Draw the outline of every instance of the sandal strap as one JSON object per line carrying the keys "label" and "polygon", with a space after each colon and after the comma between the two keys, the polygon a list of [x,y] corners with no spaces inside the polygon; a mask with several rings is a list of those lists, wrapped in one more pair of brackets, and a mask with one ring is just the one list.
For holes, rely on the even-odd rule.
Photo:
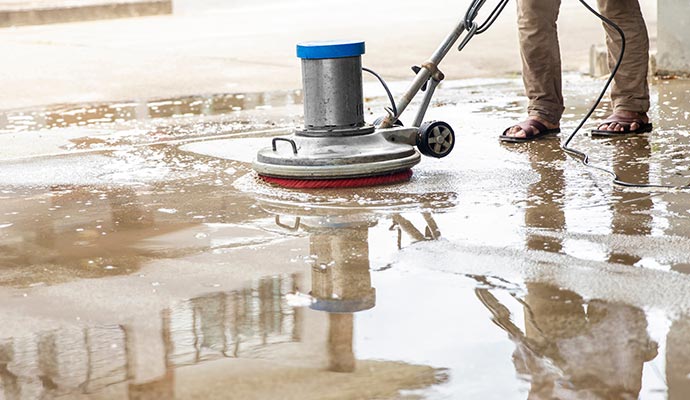
{"label": "sandal strap", "polygon": [[630,125],[636,122],[638,125],[642,125],[646,124],[641,117],[628,117],[618,114],[614,112],[614,113],[605,120],[599,123],[599,126],[606,124],[617,123],[623,125]]}
{"label": "sandal strap", "polygon": [[[517,124],[526,134],[526,137],[531,137],[536,135],[549,129],[544,124],[539,121],[533,119],[529,119],[524,121]],[[536,133],[532,128],[536,128]]]}

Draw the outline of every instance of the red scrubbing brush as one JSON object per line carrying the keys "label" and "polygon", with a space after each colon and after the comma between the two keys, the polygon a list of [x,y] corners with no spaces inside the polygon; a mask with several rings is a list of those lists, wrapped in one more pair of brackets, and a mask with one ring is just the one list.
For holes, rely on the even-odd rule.
{"label": "red scrubbing brush", "polygon": [[375,186],[404,182],[409,180],[413,173],[411,169],[390,174],[368,177],[329,179],[313,179],[309,180],[301,179],[279,178],[260,175],[261,179],[268,183],[274,184],[282,187],[296,189],[316,189],[339,188],[353,188]]}

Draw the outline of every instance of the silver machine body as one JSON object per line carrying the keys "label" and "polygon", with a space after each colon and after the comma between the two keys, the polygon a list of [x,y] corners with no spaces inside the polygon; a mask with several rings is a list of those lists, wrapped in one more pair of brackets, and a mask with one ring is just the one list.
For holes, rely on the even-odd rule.
{"label": "silver machine body", "polygon": [[364,51],[364,42],[314,42],[298,46],[298,55],[302,60],[302,70],[304,109],[304,127],[287,137],[273,138],[271,147],[260,150],[252,167],[262,176],[293,179],[325,179],[358,178],[389,174],[407,170],[420,162],[421,155],[409,144],[392,142],[364,120],[361,55]]}
{"label": "silver machine body", "polygon": [[327,59],[302,59],[302,76],[304,100],[304,124],[306,130],[346,129],[365,126],[364,118],[361,56]]}
{"label": "silver machine body", "polygon": [[[297,45],[297,56],[301,58],[304,106],[304,128],[295,130],[290,136],[273,138],[270,147],[260,149],[252,167],[260,176],[293,180],[325,180],[382,176],[407,171],[420,162],[422,154],[437,158],[446,157],[454,147],[455,137],[451,126],[441,121],[422,122],[435,90],[444,77],[437,65],[467,30],[466,34],[458,49],[463,48],[476,31],[476,24],[468,30],[462,21],[446,38],[428,61],[415,68],[416,75],[410,87],[385,115],[377,121],[375,126],[364,121],[361,57],[364,53],[364,42],[349,41],[301,43]],[[400,116],[421,89],[425,93],[411,127],[403,127],[399,121]]]}

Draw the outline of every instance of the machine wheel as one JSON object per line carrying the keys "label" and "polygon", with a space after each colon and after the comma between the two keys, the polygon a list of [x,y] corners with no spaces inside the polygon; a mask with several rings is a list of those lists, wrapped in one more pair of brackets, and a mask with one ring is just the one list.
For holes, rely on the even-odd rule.
{"label": "machine wheel", "polygon": [[429,157],[440,158],[447,156],[452,150],[455,143],[455,135],[451,126],[445,122],[441,121],[429,121],[423,123],[420,127],[418,131],[416,142],[418,148],[421,153]]}
{"label": "machine wheel", "polygon": [[[373,123],[374,126],[377,127],[382,123],[385,118],[383,115],[382,117],[378,117]],[[403,123],[399,120],[397,120],[394,122],[394,126],[397,127],[402,127],[403,125]]]}

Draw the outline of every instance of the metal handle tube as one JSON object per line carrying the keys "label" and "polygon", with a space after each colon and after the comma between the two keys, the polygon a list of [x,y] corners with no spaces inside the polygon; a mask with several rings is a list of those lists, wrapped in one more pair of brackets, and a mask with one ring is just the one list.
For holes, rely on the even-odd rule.
{"label": "metal handle tube", "polygon": [[421,126],[423,120],[432,98],[435,91],[440,82],[435,79],[431,79],[431,80],[417,113],[412,126],[418,127]]}
{"label": "metal handle tube", "polygon": [[469,30],[467,34],[463,39],[458,47],[458,51],[462,51],[467,44],[472,38],[476,33],[478,29],[478,25],[475,23],[473,23]]}
{"label": "metal handle tube", "polygon": [[[427,111],[436,88],[440,83],[442,78],[438,78],[435,76],[433,76],[430,81],[429,87],[426,93],[418,110],[417,114],[413,123],[413,126],[419,127],[422,123],[426,112]],[[472,23],[471,27],[467,33],[462,40],[458,47],[458,51],[462,51],[467,44],[477,32],[478,26],[476,23]]]}
{"label": "metal handle tube", "polygon": [[[387,115],[382,122],[380,128],[388,128],[392,127],[395,121],[408,106],[424,84],[428,81],[431,76],[431,71],[426,68],[422,68],[417,74],[410,87],[396,104],[398,115]],[[445,39],[442,43],[432,55],[429,61],[437,66],[453,47],[465,30],[465,24],[463,20],[456,27]]]}
{"label": "metal handle tube", "polygon": [[454,31],[449,34],[444,41],[439,47],[432,55],[430,61],[435,64],[439,64],[442,60],[453,47],[456,42],[466,29],[465,21],[461,21],[457,26]]}

